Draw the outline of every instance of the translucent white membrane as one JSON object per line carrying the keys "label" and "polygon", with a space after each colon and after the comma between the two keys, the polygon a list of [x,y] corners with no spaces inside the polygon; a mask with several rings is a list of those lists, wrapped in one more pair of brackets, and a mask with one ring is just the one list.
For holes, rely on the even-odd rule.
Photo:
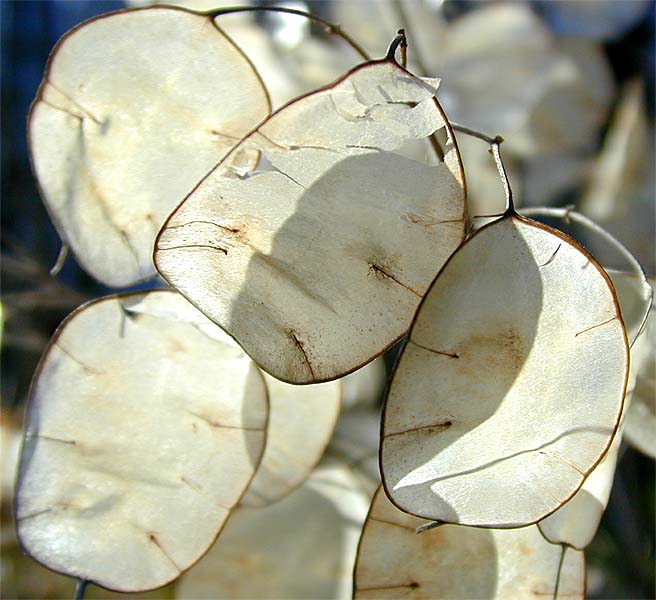
{"label": "translucent white membrane", "polygon": [[[644,323],[644,319],[651,305],[651,289],[645,280],[638,274],[608,270],[609,274],[616,290],[631,347],[631,361],[628,387],[620,425],[609,450],[601,461],[590,474],[579,491],[566,504],[546,518],[538,523],[541,531],[550,542],[557,543],[564,543],[579,549],[585,548],[593,539],[609,498],[614,478],[618,454],[628,418],[634,411],[633,394],[638,375],[644,371],[645,361],[641,354],[642,342],[641,329]],[[656,429],[652,420],[653,437],[656,437]],[[641,427],[647,428],[651,425],[642,423]]]}
{"label": "translucent white membrane", "polygon": [[656,459],[656,316],[656,312],[652,306],[644,330],[631,349],[632,365],[632,373],[635,377],[630,387],[631,391],[631,403],[627,412],[624,431],[626,438],[632,445],[645,454]]}
{"label": "translucent white membrane", "polygon": [[265,374],[270,402],[270,416],[266,447],[256,474],[241,503],[251,507],[263,506],[282,499],[305,480],[321,458],[332,436],[340,412],[341,382],[337,381],[307,386],[296,386],[279,381]]}
{"label": "translucent white membrane", "polygon": [[216,544],[204,559],[179,581],[176,597],[181,598],[283,598],[287,599],[330,598],[347,600],[351,597],[353,568],[360,531],[365,519],[371,496],[363,492],[351,471],[342,463],[333,461],[318,467],[304,484],[278,503],[259,509],[240,507],[231,517]]}
{"label": "translucent white membrane", "polygon": [[[127,286],[156,274],[152,262],[153,241],[165,218],[203,176],[256,124],[269,115],[269,103],[266,91],[250,62],[208,16],[170,7],[156,7],[115,12],[92,19],[68,32],[53,49],[43,80],[29,115],[29,138],[33,167],[45,203],[63,241],[69,245],[83,268],[101,282],[114,287]],[[230,161],[241,166],[253,166],[258,158],[256,152],[234,152]]]}
{"label": "translucent white membrane", "polygon": [[555,230],[517,216],[507,216],[479,230],[452,257],[439,274],[419,310],[394,375],[384,413],[381,456],[383,480],[392,501],[403,510],[429,519],[491,527],[512,527],[535,523],[568,501],[606,451],[618,425],[628,373],[628,343],[615,295],[605,272],[577,243]]}
{"label": "translucent white membrane", "polygon": [[217,328],[179,295],[169,290],[105,298],[85,305],[72,314],[55,334],[42,359],[32,383],[15,503],[18,535],[23,547],[37,560],[52,569],[123,592],[156,588],[174,579],[205,553],[242,495],[257,468],[265,443],[268,408],[266,386],[258,369],[241,350],[216,339],[210,332]]}
{"label": "translucent white membrane", "polygon": [[[259,150],[268,169],[246,174],[224,162],[207,177],[172,214],[156,242],[155,262],[159,273],[214,321],[228,331],[265,371],[282,380],[294,383],[311,383],[337,378],[366,364],[406,333],[417,307],[435,273],[464,238],[464,173],[451,131],[434,96],[436,84],[419,79],[392,62],[385,60],[362,64],[334,84],[296,100],[275,113],[233,151]],[[444,161],[436,161],[427,138],[436,131],[443,137]]]}
{"label": "translucent white membrane", "polygon": [[443,525],[418,534],[416,528],[427,523],[422,520],[399,511],[386,497],[380,487],[371,506],[360,542],[355,570],[354,599],[375,598],[455,598],[484,598],[490,600],[523,599],[545,597],[563,600],[583,599],[585,590],[585,569],[583,552],[547,542],[535,525],[513,530],[472,528],[454,525]]}

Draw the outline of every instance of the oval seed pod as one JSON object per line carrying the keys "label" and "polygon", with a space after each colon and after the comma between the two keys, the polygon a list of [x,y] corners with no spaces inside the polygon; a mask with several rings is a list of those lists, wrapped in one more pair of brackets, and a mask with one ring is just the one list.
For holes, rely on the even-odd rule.
{"label": "oval seed pod", "polygon": [[656,343],[656,328],[654,324],[653,292],[654,282],[646,277],[644,270],[638,261],[627,248],[603,228],[581,214],[566,208],[531,208],[521,210],[525,216],[553,217],[583,227],[588,240],[604,242],[594,251],[603,254],[610,263],[625,265],[632,273],[617,271],[611,269],[607,271],[612,280],[620,300],[622,313],[631,347],[631,362],[627,392],[628,405],[623,418],[625,439],[639,450],[652,457],[656,457],[656,365],[653,359]]}
{"label": "oval seed pod", "polygon": [[[156,274],[151,260],[154,239],[165,218],[181,199],[250,129],[270,113],[268,95],[249,60],[215,24],[210,16],[172,7],[155,7],[114,12],[92,19],[71,30],[58,43],[50,57],[40,89],[30,111],[28,134],[33,168],[44,202],[63,241],[70,246],[83,269],[108,286],[128,286]],[[253,153],[233,153],[232,162],[253,167],[258,157]]]}
{"label": "oval seed pod", "polygon": [[394,373],[385,408],[382,427],[381,470],[388,497],[403,511],[434,520],[490,527],[516,527],[539,521],[567,501],[607,450],[618,424],[627,379],[628,349],[624,326],[610,280],[594,259],[573,240],[558,231],[508,212],[506,216],[478,230],[450,259],[435,280],[418,311],[408,341]]}
{"label": "oval seed pod", "polygon": [[241,504],[250,507],[259,507],[279,501],[302,483],[310,474],[321,458],[332,436],[339,415],[342,386],[340,381],[336,381],[306,386],[296,386],[279,381],[265,373],[264,377],[269,392],[270,412],[266,447],[256,474],[246,492]]}
{"label": "oval seed pod", "polygon": [[541,535],[536,525],[512,530],[471,528],[453,525],[444,525],[419,533],[415,530],[426,522],[397,510],[380,487],[373,502],[361,536],[354,576],[354,598],[484,598],[492,600],[545,597],[571,600],[585,597],[585,569],[583,552],[549,543]]}
{"label": "oval seed pod", "polygon": [[188,568],[206,552],[254,475],[264,448],[268,411],[266,386],[258,369],[241,350],[225,345],[207,333],[207,328],[218,329],[179,295],[169,290],[105,298],[83,306],[71,315],[56,332],[41,361],[32,384],[15,503],[17,530],[21,544],[30,555],[51,569],[119,591],[136,591],[163,586]]}
{"label": "oval seed pod", "polygon": [[[276,112],[232,151],[259,150],[270,170],[244,175],[225,162],[206,177],[169,218],[156,241],[155,264],[162,276],[229,333],[264,370],[279,379],[293,383],[313,383],[338,378],[375,358],[404,334],[421,299],[436,271],[461,242],[464,232],[464,177],[453,134],[434,96],[435,87],[387,59],[359,65],[334,84],[297,99]],[[420,144],[424,157],[431,155],[427,140],[437,130],[445,140],[443,161],[417,160],[416,146]]]}

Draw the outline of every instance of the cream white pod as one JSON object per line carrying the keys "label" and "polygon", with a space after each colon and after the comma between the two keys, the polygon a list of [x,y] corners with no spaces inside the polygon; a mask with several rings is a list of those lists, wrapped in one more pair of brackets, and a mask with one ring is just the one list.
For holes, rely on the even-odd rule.
{"label": "cream white pod", "polygon": [[535,525],[513,530],[471,528],[453,525],[445,525],[417,534],[415,529],[427,523],[398,510],[387,498],[381,487],[375,496],[360,540],[354,578],[354,599],[369,599],[483,598],[491,600],[552,598],[559,600],[583,599],[585,590],[584,552],[549,543],[543,538]]}
{"label": "cream white pod", "polygon": [[360,488],[356,477],[342,461],[328,461],[317,468],[304,483],[281,501],[263,508],[240,507],[233,513],[220,537],[205,558],[178,582],[175,596],[181,600],[218,598],[243,599],[270,598],[306,600],[310,598],[329,598],[337,600],[351,599],[353,567],[360,533],[371,497]]}
{"label": "cream white pod", "polygon": [[240,504],[251,507],[260,507],[279,501],[300,485],[310,474],[321,458],[333,434],[339,416],[342,385],[340,381],[304,386],[296,386],[279,381],[265,373],[264,377],[269,392],[270,414],[266,447],[256,474]]}
{"label": "cream white pod", "polygon": [[254,475],[264,447],[268,414],[267,391],[259,370],[244,353],[210,335],[215,326],[177,294],[168,290],[100,299],[84,306],[71,315],[55,334],[40,363],[32,385],[16,495],[16,517],[19,540],[28,553],[48,568],[120,591],[136,591],[159,587],[175,578],[206,552]]}
{"label": "cream white pod", "polygon": [[[33,169],[44,201],[63,241],[70,246],[81,266],[97,280],[114,287],[128,286],[156,274],[152,261],[153,241],[166,216],[204,175],[255,125],[270,113],[268,95],[251,63],[208,16],[177,8],[157,7],[115,12],[92,19],[68,32],[53,49],[43,80],[29,115],[29,139]],[[238,153],[231,160],[241,165],[254,165],[258,154]]]}
{"label": "cream white pod", "polygon": [[622,414],[621,423],[609,449],[599,464],[595,467],[576,494],[562,507],[538,523],[539,528],[545,537],[553,543],[564,543],[578,549],[584,549],[593,539],[608,502],[613,483],[618,455],[628,417],[631,413],[633,405],[632,392],[643,362],[640,358],[640,343],[643,338],[640,332],[651,306],[652,290],[645,280],[637,274],[607,270],[616,290],[631,347],[630,353],[631,359],[628,387]]}
{"label": "cream white pod", "polygon": [[[155,263],[161,275],[214,321],[230,333],[264,370],[287,383],[311,383],[334,379],[355,370],[383,352],[407,331],[414,313],[434,274],[463,240],[465,220],[463,172],[453,135],[434,96],[436,83],[417,78],[393,62],[384,60],[361,64],[332,85],[295,100],[278,111],[232,151],[255,150],[262,152],[262,170],[247,174],[224,163],[205,178],[168,219],[156,242]],[[427,140],[436,130],[444,142],[444,161],[436,161]]]}
{"label": "cream white pod", "polygon": [[401,509],[428,519],[489,527],[516,527],[536,522],[569,500],[607,449],[618,425],[628,374],[628,344],[617,301],[608,276],[587,252],[566,235],[535,222],[511,214],[479,230],[450,259],[436,279],[417,313],[408,341],[396,369],[385,408],[382,430],[381,464],[384,484],[391,500]]}

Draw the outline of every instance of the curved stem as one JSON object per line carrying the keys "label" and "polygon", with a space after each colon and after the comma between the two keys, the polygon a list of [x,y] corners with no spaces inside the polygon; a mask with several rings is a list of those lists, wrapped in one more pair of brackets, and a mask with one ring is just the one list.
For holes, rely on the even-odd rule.
{"label": "curved stem", "polygon": [[600,236],[623,255],[644,284],[645,288],[649,290],[648,297],[645,297],[646,307],[637,332],[630,344],[631,347],[644,329],[649,313],[650,308],[653,301],[653,290],[650,285],[646,274],[640,263],[633,255],[624,244],[623,244],[609,232],[593,221],[581,214],[575,211],[573,205],[560,208],[555,208],[539,207],[522,209],[520,213],[524,216],[540,216],[551,217],[561,219],[567,223],[573,222],[583,226],[589,229]]}
{"label": "curved stem", "polygon": [[366,62],[372,59],[365,50],[347,34],[343,32],[340,26],[327,21],[322,18],[302,10],[284,7],[268,6],[251,6],[249,7],[230,7],[206,11],[205,14],[214,18],[230,14],[245,12],[275,12],[289,14],[304,17],[323,26],[326,32],[330,34],[337,35],[350,45]]}
{"label": "curved stem", "polygon": [[478,215],[471,218],[479,218],[497,216],[502,216],[510,214],[516,214],[514,204],[512,191],[508,177],[500,151],[500,146],[504,139],[502,136],[498,135],[494,137],[460,124],[451,122],[451,125],[454,131],[458,131],[467,135],[480,139],[490,145],[490,151],[494,158],[504,189],[506,200],[506,208],[504,213],[492,215]]}
{"label": "curved stem", "polygon": [[386,59],[393,62],[397,62],[395,57],[397,49],[401,46],[402,58],[402,65],[405,69],[405,64],[406,54],[405,49],[407,49],[407,41],[406,34],[404,29],[398,29],[396,37],[392,41],[387,52]]}
{"label": "curved stem", "polygon": [[51,277],[56,277],[61,271],[68,257],[70,248],[65,242],[63,242],[55,264],[50,270],[49,273]]}

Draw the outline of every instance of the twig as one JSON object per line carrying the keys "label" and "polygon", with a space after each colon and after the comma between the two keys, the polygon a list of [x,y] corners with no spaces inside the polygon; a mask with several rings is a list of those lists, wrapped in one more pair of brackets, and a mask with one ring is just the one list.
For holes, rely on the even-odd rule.
{"label": "twig", "polygon": [[323,26],[325,31],[330,34],[337,35],[350,45],[364,60],[370,61],[371,57],[367,53],[351,36],[342,31],[341,27],[313,14],[300,10],[286,7],[266,6],[252,6],[250,7],[229,7],[207,11],[204,13],[213,18],[219,17],[225,15],[243,12],[276,12],[294,15],[304,17]]}

